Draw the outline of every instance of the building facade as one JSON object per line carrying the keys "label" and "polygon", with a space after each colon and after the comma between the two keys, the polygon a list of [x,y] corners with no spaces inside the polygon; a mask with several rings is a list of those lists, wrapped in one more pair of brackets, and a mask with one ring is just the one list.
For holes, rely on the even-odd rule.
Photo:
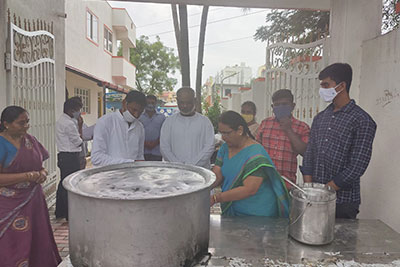
{"label": "building facade", "polygon": [[65,34],[66,44],[66,63],[65,67],[66,83],[66,94],[68,97],[77,96],[81,97],[83,104],[83,119],[87,125],[91,125],[95,124],[97,119],[105,113],[105,90],[112,90],[122,92],[127,92],[135,88],[135,66],[129,62],[129,50],[135,47],[136,37],[136,27],[132,19],[124,8],[114,8],[106,1],[93,1],[71,0],[66,2],[66,13],[67,13]]}
{"label": "building facade", "polygon": [[240,92],[239,89],[241,87],[249,86],[251,82],[252,76],[252,71],[251,67],[246,66],[243,62],[239,65],[231,66],[227,66],[218,73],[215,78],[215,83],[218,88],[217,90],[221,90],[219,94],[221,98],[229,97],[229,95]]}

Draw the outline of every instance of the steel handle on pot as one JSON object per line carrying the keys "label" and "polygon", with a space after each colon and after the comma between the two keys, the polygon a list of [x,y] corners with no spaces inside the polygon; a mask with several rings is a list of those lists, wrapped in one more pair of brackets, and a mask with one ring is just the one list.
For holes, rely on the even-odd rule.
{"label": "steel handle on pot", "polygon": [[[307,199],[308,199],[308,195],[307,192],[287,178],[283,176],[281,176],[284,180],[290,184],[303,193],[306,198]],[[308,207],[312,206],[311,202],[309,201],[308,201],[305,208],[303,210],[297,218],[292,222],[291,221],[289,225],[292,225],[296,223],[304,214]]]}
{"label": "steel handle on pot", "polygon": [[304,214],[307,209],[307,208],[312,206],[312,203],[309,201],[306,205],[306,206],[297,218],[292,222],[291,221],[289,225],[292,225],[296,223]]}

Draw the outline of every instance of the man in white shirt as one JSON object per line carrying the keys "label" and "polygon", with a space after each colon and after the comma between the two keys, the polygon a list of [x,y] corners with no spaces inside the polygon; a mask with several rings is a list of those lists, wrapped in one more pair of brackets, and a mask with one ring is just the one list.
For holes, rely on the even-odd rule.
{"label": "man in white shirt", "polygon": [[[88,141],[94,140],[93,139],[93,133],[94,125],[93,125],[89,127],[83,122],[82,127],[82,133],[81,137],[83,141],[82,148],[82,149],[79,155],[80,167],[80,169],[85,169],[86,167],[86,158],[88,151]],[[78,102],[82,106],[83,106],[83,102],[79,96],[74,96],[69,99],[74,100]],[[83,120],[82,116],[74,121],[78,126],[78,120]]]}
{"label": "man in white shirt", "polygon": [[138,119],[142,113],[146,105],[146,98],[144,94],[138,91],[130,91],[126,96],[122,103],[122,108],[118,111],[102,116],[97,122],[94,131],[93,145],[91,155],[91,161],[96,166],[104,166],[114,164],[133,162],[136,160],[144,160],[144,146],[145,134],[143,125]]}
{"label": "man in white shirt", "polygon": [[[56,218],[64,218],[68,219],[68,205],[67,192],[62,185],[63,178],[81,169],[80,168],[79,155],[81,151],[81,147],[83,142],[81,137],[83,120],[81,119],[80,112],[82,105],[78,102],[72,99],[68,99],[64,104],[64,112],[60,117],[56,123],[56,141],[58,152],[57,159],[58,157],[58,166],[60,170],[61,178],[60,182],[58,185],[56,196],[56,208],[55,212]],[[78,125],[76,122],[77,119]]]}
{"label": "man in white shirt", "polygon": [[161,153],[165,161],[176,162],[200,166],[206,168],[210,168],[210,159],[214,151],[214,129],[212,124],[208,118],[200,114],[195,111],[195,91],[189,87],[183,87],[177,91],[177,101],[180,112],[168,117],[165,121],[161,129],[160,146]]}

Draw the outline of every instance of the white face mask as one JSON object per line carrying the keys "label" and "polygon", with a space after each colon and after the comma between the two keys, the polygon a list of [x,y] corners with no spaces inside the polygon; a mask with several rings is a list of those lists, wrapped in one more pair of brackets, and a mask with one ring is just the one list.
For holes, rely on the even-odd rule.
{"label": "white face mask", "polygon": [[72,114],[74,119],[76,119],[76,120],[80,117],[81,113],[80,111],[77,111]]}
{"label": "white face mask", "polygon": [[124,113],[123,111],[123,115],[122,113],[124,119],[129,123],[133,123],[136,119],[127,109]]}
{"label": "white face mask", "polygon": [[340,85],[338,83],[338,85],[332,88],[320,88],[319,91],[320,97],[326,102],[330,102],[334,100],[335,98],[342,90],[338,92],[337,93],[335,89]]}

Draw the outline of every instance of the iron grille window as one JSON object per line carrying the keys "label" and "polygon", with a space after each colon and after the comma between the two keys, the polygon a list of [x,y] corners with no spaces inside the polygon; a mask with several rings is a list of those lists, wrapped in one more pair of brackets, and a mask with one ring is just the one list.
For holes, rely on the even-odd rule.
{"label": "iron grille window", "polygon": [[74,94],[75,96],[79,96],[81,98],[83,106],[82,108],[82,112],[85,112],[86,114],[90,114],[90,90],[86,89],[76,88],[74,90]]}
{"label": "iron grille window", "polygon": [[112,53],[112,32],[106,27],[104,27],[104,49],[111,53]]}
{"label": "iron grille window", "polygon": [[93,14],[89,11],[87,11],[87,37],[96,43],[98,43],[98,18]]}

